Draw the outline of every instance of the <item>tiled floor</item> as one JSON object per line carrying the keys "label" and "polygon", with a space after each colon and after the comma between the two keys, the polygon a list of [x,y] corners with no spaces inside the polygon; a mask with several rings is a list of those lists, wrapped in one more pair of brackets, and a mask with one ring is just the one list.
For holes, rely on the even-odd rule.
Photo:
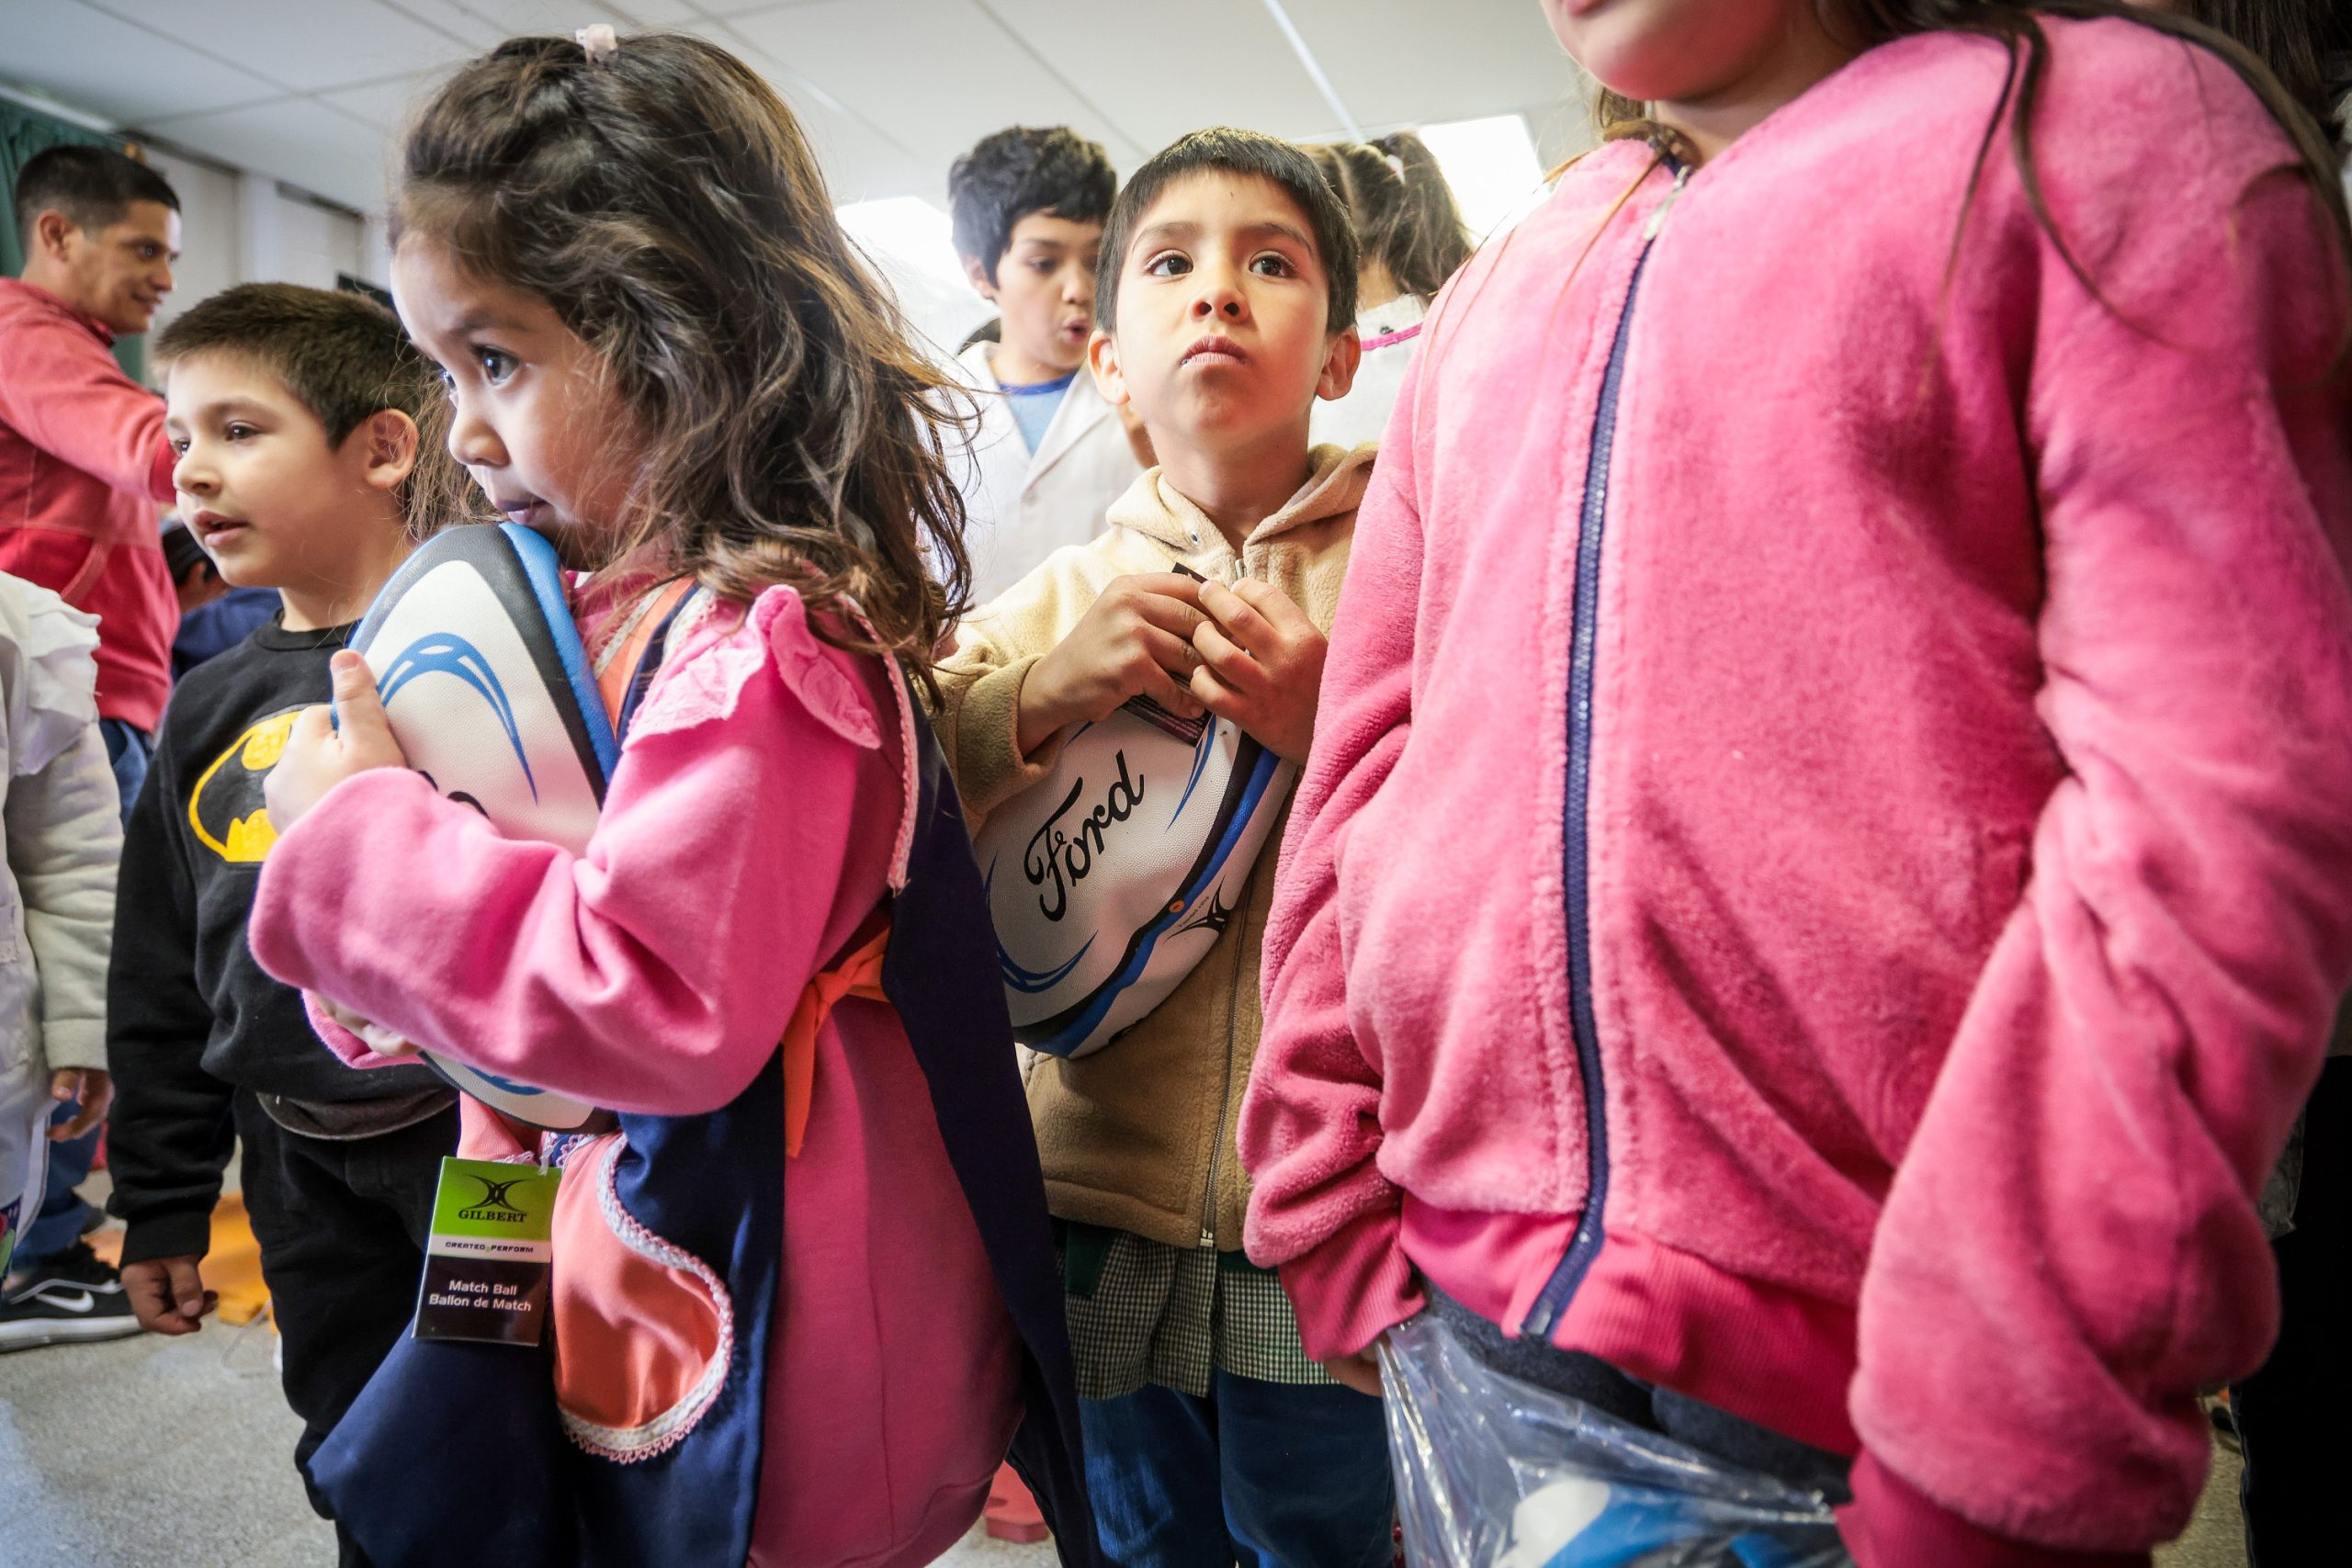
{"label": "tiled floor", "polygon": [[[329,1568],[335,1557],[333,1531],[310,1512],[289,1455],[300,1425],[286,1408],[271,1369],[271,1333],[264,1324],[246,1335],[213,1323],[198,1335],[178,1339],[146,1337],[0,1355],[0,1568]],[[943,1561],[967,1568],[1046,1568],[1055,1561],[1050,1546],[1019,1546],[985,1540],[977,1530]]]}
{"label": "tiled floor", "polygon": [[[332,1532],[308,1508],[289,1456],[300,1426],[285,1406],[271,1369],[271,1337],[266,1324],[244,1333],[215,1323],[195,1337],[170,1340],[148,1337],[0,1356],[0,1568],[326,1568],[335,1558]],[[2222,1450],[2197,1521],[2180,1542],[2158,1554],[2158,1568],[2245,1568],[2236,1502],[2236,1461]],[[942,1561],[955,1568],[1046,1568],[1056,1560],[1049,1545],[1023,1546],[986,1540],[978,1529]]]}

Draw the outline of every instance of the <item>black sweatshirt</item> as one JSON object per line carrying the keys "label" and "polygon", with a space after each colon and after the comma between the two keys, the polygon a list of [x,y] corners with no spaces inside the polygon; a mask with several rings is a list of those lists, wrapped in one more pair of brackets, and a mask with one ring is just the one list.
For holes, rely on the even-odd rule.
{"label": "black sweatshirt", "polygon": [[274,840],[261,786],[297,714],[331,697],[329,662],[353,628],[289,633],[274,619],[239,645],[191,671],[178,683],[165,713],[152,768],[126,829],[108,983],[107,1057],[117,1093],[107,1128],[114,1213],[128,1221],[124,1261],[202,1253],[233,1137],[232,1098],[251,1091],[273,1118],[296,1133],[348,1138],[390,1131],[435,1112],[454,1096],[421,1066],[356,1071],[332,1056],[309,1025],[299,991],[266,976],[251,954],[244,931],[263,858]]}

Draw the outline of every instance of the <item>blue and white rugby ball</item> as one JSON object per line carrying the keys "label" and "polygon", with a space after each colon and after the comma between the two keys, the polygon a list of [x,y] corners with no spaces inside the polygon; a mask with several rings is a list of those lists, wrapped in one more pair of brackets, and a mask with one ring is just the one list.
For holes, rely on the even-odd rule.
{"label": "blue and white rugby ball", "polygon": [[1225,719],[1185,724],[1133,705],[1071,735],[1049,777],[1001,806],[983,825],[975,844],[987,888],[1015,1039],[1035,1050],[1070,1058],[1098,1050],[1159,1004],[1203,958],[1237,913],[1249,875],[1289,795],[1297,771]]}
{"label": "blue and white rugby ball", "polygon": [[[523,526],[508,525],[455,526],[420,547],[385,585],[350,643],[368,660],[392,729],[409,761],[445,795],[471,804],[505,835],[583,851],[594,832],[618,746],[565,599],[562,571],[548,541]],[[430,1053],[420,1053],[430,1066],[458,1089],[517,1122],[556,1132],[597,1132],[613,1124],[611,1113],[559,1094],[498,1077]]]}

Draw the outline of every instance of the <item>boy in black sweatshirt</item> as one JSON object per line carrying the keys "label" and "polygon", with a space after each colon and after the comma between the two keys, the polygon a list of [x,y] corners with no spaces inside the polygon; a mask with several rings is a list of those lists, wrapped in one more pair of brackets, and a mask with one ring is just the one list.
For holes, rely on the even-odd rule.
{"label": "boy in black sweatshirt", "polygon": [[246,947],[245,926],[257,875],[275,838],[261,788],[297,714],[330,697],[329,660],[411,546],[406,508],[423,466],[442,463],[443,390],[390,312],[357,295],[273,284],[238,287],[195,306],[165,328],[154,346],[168,373],[167,434],[180,456],[175,475],[181,513],[229,583],[277,589],[281,612],[241,644],[190,672],[170,699],[151,772],[126,828],[108,990],[107,1055],[118,1092],[108,1128],[114,1212],[127,1221],[122,1279],[141,1325],[159,1334],[193,1333],[213,1303],[198,1269],[232,1140],[243,1138],[243,1190],[283,1343],[283,1389],[307,1427],[295,1455],[304,1464],[405,1328],[413,1304],[440,1157],[455,1149],[454,1093],[422,1066],[351,1070],[318,1043],[298,993],[266,976]]}

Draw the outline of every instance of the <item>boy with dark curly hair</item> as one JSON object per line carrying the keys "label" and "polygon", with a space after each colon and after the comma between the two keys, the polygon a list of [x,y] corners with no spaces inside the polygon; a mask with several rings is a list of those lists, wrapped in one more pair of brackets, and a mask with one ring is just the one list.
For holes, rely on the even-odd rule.
{"label": "boy with dark curly hair", "polygon": [[960,483],[970,519],[974,603],[990,600],[1061,546],[1082,544],[1099,531],[1106,510],[1148,461],[1146,439],[1118,416],[1082,373],[1092,321],[1096,262],[1117,181],[1104,149],[1066,128],[1015,128],[991,134],[954,163],[949,176],[955,243],[974,288],[1001,310],[999,342],[975,342],[958,356],[982,417]]}

